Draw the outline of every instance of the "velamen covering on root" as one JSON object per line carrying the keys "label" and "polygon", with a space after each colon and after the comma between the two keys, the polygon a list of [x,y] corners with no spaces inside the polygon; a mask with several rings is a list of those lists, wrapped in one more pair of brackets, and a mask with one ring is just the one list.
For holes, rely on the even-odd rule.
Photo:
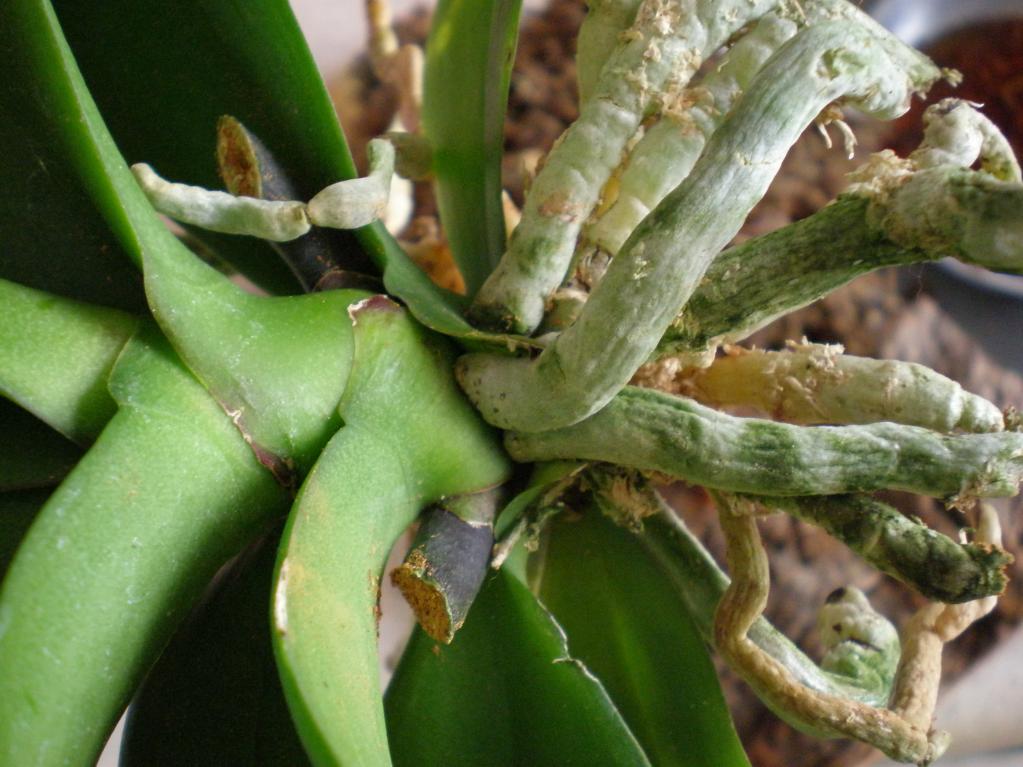
{"label": "velamen covering on root", "polygon": [[[299,200],[301,194],[289,168],[237,119],[224,115],[218,120],[216,154],[219,174],[232,195],[249,197],[278,202]],[[274,249],[290,268],[306,291],[321,289],[327,283],[336,284],[339,276],[347,279],[346,287],[352,287],[353,273],[370,274],[374,271],[371,261],[364,254],[350,247],[346,248],[337,233],[315,226],[306,235],[284,243],[274,243]]]}
{"label": "velamen covering on root", "polygon": [[480,291],[471,311],[477,325],[528,334],[541,323],[546,298],[558,287],[567,272],[578,233],[597,202],[602,187],[621,160],[622,152],[648,113],[660,108],[665,93],[683,89],[701,63],[746,23],[768,12],[778,0],[643,0],[633,23],[603,67],[593,97],[586,102],[577,121],[565,132],[534,181],[520,223],[501,262]]}
{"label": "velamen covering on root", "polygon": [[768,57],[803,26],[844,19],[867,28],[884,44],[893,57],[911,62],[920,56],[901,45],[895,37],[874,22],[858,8],[845,0],[810,0],[799,6],[782,4],[777,13],[765,16],[728,51],[720,67],[709,72],[696,86],[684,92],[677,105],[666,105],[661,120],[648,130],[628,157],[619,184],[617,200],[585,234],[584,238],[613,254],[617,252],[635,226],[689,173],[708,137],[739,98]]}
{"label": "velamen covering on root", "polygon": [[[1019,166],[999,130],[970,104],[961,100],[947,99],[928,108],[924,118],[927,128],[921,146],[904,160],[887,151],[874,155],[851,175],[852,187],[833,204],[804,220],[724,251],[714,260],[697,290],[661,339],[654,356],[681,355],[677,367],[709,363],[718,345],[738,341],[782,314],[807,304],[857,276],[883,266],[927,261],[949,256],[987,268],[1023,272],[1023,233],[1018,222],[1023,200]],[[979,160],[983,170],[977,173],[968,168]]]}
{"label": "velamen covering on root", "polygon": [[770,14],[763,18],[730,49],[722,65],[708,73],[698,84],[679,93],[674,102],[664,106],[659,121],[648,129],[629,155],[618,182],[616,199],[609,209],[583,231],[583,244],[591,243],[611,254],[617,253],[632,231],[657,204],[689,174],[710,136],[737,101],[761,67],[780,46],[797,33],[797,25],[792,21]]}
{"label": "velamen covering on root", "polygon": [[[730,581],[711,555],[671,509],[655,495],[658,512],[646,518],[639,538],[644,547],[659,563],[706,640],[713,642],[713,617],[718,603]],[[826,650],[820,667],[761,615],[750,627],[749,638],[762,650],[779,661],[803,685],[812,689],[875,706],[884,705],[888,699],[896,660],[883,654],[879,665],[874,658],[861,656],[859,660],[869,662],[853,664],[833,662]],[[791,723],[796,724],[791,715],[776,711]],[[809,729],[808,723],[802,723],[801,729]]]}
{"label": "velamen covering on root", "polygon": [[602,68],[614,51],[619,41],[620,35],[633,24],[641,0],[588,0],[587,5],[587,14],[581,25],[577,39],[576,65],[580,105],[585,104],[592,96],[597,87]]}
{"label": "velamen covering on root", "polygon": [[1001,594],[1007,582],[1006,568],[1013,558],[1000,547],[985,543],[958,543],[892,507],[866,496],[841,495],[837,496],[749,498],[769,511],[778,510],[820,527],[845,544],[877,569],[908,585],[927,598],[946,603],[960,603]]}
{"label": "velamen covering on root", "polygon": [[650,356],[663,333],[697,287],[708,265],[738,230],[775,175],[787,150],[824,107],[842,96],[877,116],[894,117],[905,111],[912,93],[927,86],[938,74],[930,65],[906,73],[889,58],[885,47],[869,33],[846,22],[830,22],[803,30],[772,57],[738,106],[713,137],[690,176],[648,216],[623,247],[576,320],[534,361],[487,355],[471,355],[459,361],[459,381],[487,421],[504,428],[535,432],[577,422],[604,406]]}
{"label": "velamen covering on root", "polygon": [[[749,629],[749,638],[759,650],[776,661],[802,686],[829,695],[871,706],[885,706],[892,688],[899,656],[898,636],[893,626],[871,607],[863,595],[854,588],[834,592],[820,611],[818,619],[823,655],[819,665],[815,663],[762,616],[755,619]],[[714,642],[713,621],[718,604],[730,582],[712,557],[672,510],[649,486],[638,485],[626,505],[621,504],[620,493],[612,495],[599,490],[602,508],[619,507],[610,514],[616,520],[640,517],[643,522],[635,532],[640,543],[657,563],[707,641]],[[814,731],[813,723],[801,716],[801,712],[774,707],[769,690],[754,689],[781,718],[803,731]],[[842,622],[839,630],[834,627],[839,616]]]}
{"label": "velamen covering on root", "polygon": [[[715,616],[715,644],[734,670],[763,696],[773,709],[794,714],[796,724],[821,737],[850,737],[872,744],[897,761],[928,765],[944,752],[950,740],[948,734],[932,727],[940,680],[942,646],[993,609],[997,597],[988,597],[961,604],[929,603],[917,611],[903,631],[901,654],[887,708],[873,707],[806,687],[781,663],[760,647],[747,635],[767,603],[770,577],[767,558],[751,508],[740,500],[720,495],[717,500],[733,580],[719,604]],[[825,642],[829,633],[846,642],[850,656],[860,652],[859,627],[850,631],[846,624],[860,621],[865,614],[855,609],[857,601],[867,602],[851,589],[839,589],[827,600],[837,605],[845,601],[852,610],[841,609],[823,615]],[[996,512],[982,505],[977,526],[977,543],[1000,547],[1001,533]],[[876,643],[867,637],[868,646]]]}
{"label": "velamen covering on root", "polygon": [[162,178],[147,164],[141,163],[131,166],[135,178],[153,206],[160,212],[178,221],[221,233],[249,235],[274,242],[286,242],[302,236],[309,232],[312,225],[341,229],[353,229],[367,225],[381,218],[386,209],[395,163],[395,147],[386,139],[373,139],[368,146],[370,173],[367,177],[340,181],[323,189],[306,204],[299,201],[272,201],[208,190],[200,187],[170,182]]}
{"label": "velamen covering on root", "polygon": [[[948,741],[930,740],[927,725],[921,728],[894,711],[862,704],[805,687],[778,660],[762,650],[748,635],[756,619],[760,617],[767,602],[770,580],[768,559],[759,536],[754,516],[734,507],[724,498],[716,498],[721,525],[726,537],[728,563],[733,579],[718,605],[715,615],[714,638],[716,647],[729,664],[775,711],[791,713],[790,721],[820,737],[851,737],[871,743],[898,761],[928,763],[942,752]],[[834,639],[851,639],[854,650],[861,641],[873,646],[884,622],[872,621],[864,627],[872,636],[861,638],[859,622],[867,620],[872,612],[861,594],[844,589],[836,601],[847,602],[844,621],[839,621]],[[898,640],[888,624],[888,648],[898,650]]]}
{"label": "velamen covering on root", "polygon": [[946,436],[920,428],[885,422],[861,426],[803,427],[756,419],[737,418],[706,408],[690,400],[640,388],[626,387],[604,410],[572,427],[540,433],[508,433],[505,442],[509,453],[519,462],[568,458],[605,461],[648,471],[656,471],[708,487],[737,492],[770,495],[826,495],[896,488],[965,504],[977,498],[1015,496],[1023,473],[1023,433],[1010,431],[985,434]]}
{"label": "velamen covering on root", "polygon": [[845,355],[841,346],[791,342],[787,350],[776,352],[730,347],[707,368],[690,367],[658,380],[656,366],[642,385],[684,395],[712,408],[750,406],[777,420],[803,424],[860,424],[885,421],[917,426],[943,432],[962,431],[977,432],[1000,431],[1005,427],[1001,409],[985,399],[964,390],[958,383],[918,364],[893,360],[881,360]]}
{"label": "velamen covering on root", "polygon": [[860,275],[885,266],[917,263],[952,256],[967,263],[1014,272],[1023,272],[1023,231],[1017,236],[1019,210],[1023,210],[1023,184],[999,181],[984,173],[948,166],[919,171],[884,199],[853,191],[812,216],[727,250],[715,259],[695,293],[659,341],[654,357],[685,354],[682,366],[708,363],[718,345],[738,342],[777,317],[806,305]]}

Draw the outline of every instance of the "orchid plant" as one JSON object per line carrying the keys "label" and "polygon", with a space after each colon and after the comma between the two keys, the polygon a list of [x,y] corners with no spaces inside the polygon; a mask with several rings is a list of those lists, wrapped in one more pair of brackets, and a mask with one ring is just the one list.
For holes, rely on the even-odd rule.
{"label": "orchid plant", "polygon": [[[844,0],[592,0],[578,40],[580,115],[543,160],[520,211],[501,196],[502,132],[520,0],[440,1],[426,49],[397,45],[384,0],[368,0],[373,68],[401,93],[400,129],[369,142],[367,175],[358,178],[334,111],[285,0],[159,3],[148,0],[7,0],[0,9],[0,113],[0,391],[5,425],[0,456],[0,765],[91,765],[127,706],[122,764],[485,764],[746,765],[707,652],[717,652],[782,719],[815,736],[857,738],[906,763],[930,764],[948,745],[932,726],[943,646],[992,609],[1007,580],[997,516],[983,500],[1016,495],[1023,472],[1021,419],[920,365],[845,356],[840,348],[799,343],[779,352],[735,347],[756,329],[873,269],[949,257],[996,270],[1023,272],[1023,182],[1010,145],[976,105],[950,98],[928,108],[923,143],[906,158],[887,151],[866,158],[843,195],[811,217],[729,248],[797,137],[814,123],[856,145],[842,110],[895,119],[945,73]],[[835,591],[820,609],[823,657],[815,662],[762,617],[771,577],[756,518],[785,512],[819,527],[930,601],[898,630],[853,586]],[[433,181],[447,244],[466,288],[462,296],[436,287],[383,225],[399,177]],[[402,565],[390,573],[420,622],[384,695],[376,661],[380,583],[391,546],[411,524],[417,532]],[[655,491],[662,478],[705,487],[719,510],[730,578]],[[886,488],[936,497],[963,511],[964,537],[955,542],[871,496]],[[729,415],[736,405],[766,417]]]}

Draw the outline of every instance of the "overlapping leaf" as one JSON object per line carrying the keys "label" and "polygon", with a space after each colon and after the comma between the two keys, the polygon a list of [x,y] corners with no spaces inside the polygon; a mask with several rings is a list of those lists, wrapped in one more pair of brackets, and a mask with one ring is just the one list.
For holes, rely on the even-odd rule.
{"label": "overlapping leaf", "polygon": [[0,86],[0,149],[4,158],[0,166],[0,277],[65,296],[136,311],[145,308],[141,278],[125,256],[123,248],[93,204],[90,192],[79,183],[78,168],[69,160],[62,136],[79,128],[74,94],[69,88],[47,88],[44,84],[63,77],[65,61],[59,44],[52,35],[44,2],[7,2],[0,6],[0,57],[5,71]]}
{"label": "overlapping leaf", "polygon": [[141,688],[131,706],[121,750],[121,767],[174,767],[185,764],[195,767],[222,767],[229,764],[299,767],[308,763],[287,709],[272,652],[267,604],[279,534],[271,534],[248,549],[218,579],[212,590],[171,642]]}
{"label": "overlapping leaf", "polygon": [[417,629],[387,692],[386,708],[393,759],[396,765],[448,764],[497,765],[646,765],[650,763],[600,683],[580,661],[570,656],[560,627],[522,583],[501,571],[489,578],[452,646],[441,647]]}
{"label": "overlapping leaf", "polygon": [[0,638],[0,764],[92,764],[133,691],[190,605],[220,566],[286,509],[286,496],[256,459],[228,417],[187,371],[155,328],[149,327],[129,343],[112,374],[111,390],[120,408],[94,445],[46,503],[18,551],[0,591],[0,610],[7,620]]}
{"label": "overlapping leaf", "polygon": [[6,313],[0,328],[0,393],[29,410],[52,427],[79,444],[89,444],[115,412],[116,406],[107,389],[107,378],[118,355],[139,324],[137,318],[113,309],[85,304],[0,279],[0,300]]}
{"label": "overlapping leaf", "polygon": [[376,645],[378,578],[394,540],[426,504],[446,496],[473,492],[502,483],[511,469],[492,431],[480,420],[457,387],[451,369],[454,354],[442,338],[426,332],[392,301],[378,296],[352,308],[355,352],[351,377],[339,410],[345,424],[329,443],[302,488],[282,540],[273,601],[275,651],[290,709],[310,756],[317,765],[387,765],[389,760],[380,694]]}
{"label": "overlapping leaf", "polygon": [[503,153],[505,111],[516,44],[521,0],[499,0],[484,3],[471,0],[443,0],[436,9],[426,52],[423,106],[423,132],[431,144],[439,210],[453,255],[472,296],[499,261],[505,247],[505,224],[502,209],[501,161]]}
{"label": "overlapping leaf", "polygon": [[539,594],[568,633],[569,650],[597,673],[654,764],[729,767],[748,767],[749,763],[737,737],[704,642],[678,597],[638,540],[593,509],[578,519],[554,522],[545,551]]}

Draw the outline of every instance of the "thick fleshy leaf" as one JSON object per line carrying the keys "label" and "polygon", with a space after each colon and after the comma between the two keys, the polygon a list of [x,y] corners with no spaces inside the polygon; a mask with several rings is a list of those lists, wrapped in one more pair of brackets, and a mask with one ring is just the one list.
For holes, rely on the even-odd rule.
{"label": "thick fleshy leaf", "polygon": [[0,303],[4,308],[4,320],[0,325],[0,393],[18,403],[67,437],[81,444],[91,443],[114,413],[117,407],[107,389],[107,380],[116,358],[138,326],[138,318],[113,309],[85,304],[0,279]]}
{"label": "thick fleshy leaf", "polygon": [[[51,7],[47,0],[12,0],[1,6],[0,31],[14,58],[27,64],[17,91],[33,95],[23,106],[29,117],[52,126],[47,135],[52,163],[65,174],[60,177],[67,185],[67,192],[83,196],[102,217],[120,251],[141,268],[143,251],[150,248],[183,248],[164,226],[139,188],[108,132],[92,98],[86,87]],[[41,226],[58,228],[65,225],[61,220],[47,219]]]}
{"label": "thick fleshy leaf", "polygon": [[443,338],[425,332],[400,306],[380,295],[351,308],[355,346],[352,373],[339,409],[345,425],[330,441],[303,486],[290,517],[281,546],[273,603],[275,651],[290,709],[308,753],[317,765],[389,765],[378,672],[376,641],[379,576],[395,539],[426,504],[446,496],[477,491],[503,482],[511,469],[495,436],[468,403],[452,377],[453,352]]}
{"label": "thick fleshy leaf", "polygon": [[288,504],[285,495],[257,460],[227,415],[187,371],[155,328],[148,328],[130,341],[111,375],[111,389],[120,409],[88,452],[45,504],[13,560],[0,592],[0,765],[92,765],[131,695],[181,619],[220,566],[282,514]]}
{"label": "thick fleshy leaf", "polygon": [[[231,114],[261,139],[288,171],[290,181],[306,201],[330,183],[355,176],[355,170],[331,104],[307,46],[286,0],[186,0],[174,4],[173,12],[156,0],[115,0],[91,5],[69,0],[56,0],[54,7],[87,83],[117,144],[130,163],[147,162],[166,178],[210,188],[222,188],[214,157],[217,118]],[[298,292],[297,283],[275,253],[259,240],[197,232],[198,236],[260,284],[275,292]],[[338,231],[335,236],[338,249],[357,261],[369,264],[352,234]]]}
{"label": "thick fleshy leaf", "polygon": [[4,160],[0,164],[0,277],[61,295],[135,311],[145,310],[141,279],[81,183],[63,138],[69,130],[78,130],[77,108],[69,107],[74,95],[66,89],[51,89],[44,84],[63,75],[64,64],[43,3],[38,0],[11,0],[0,5],[0,55],[5,71],[0,86],[0,151]]}
{"label": "thick fleshy leaf", "polygon": [[292,715],[308,754],[316,765],[389,765],[381,705],[377,654],[377,603],[381,571],[394,541],[419,512],[416,496],[392,443],[375,438],[371,430],[345,427],[332,438],[304,483],[283,538],[273,600],[274,643],[282,681]]}
{"label": "thick fleshy leaf", "polygon": [[0,492],[32,488],[50,487],[57,484],[70,471],[81,456],[82,450],[28,412],[0,396],[0,422],[3,426],[0,441]]}
{"label": "thick fleshy leaf", "polygon": [[[87,6],[65,1],[58,5],[98,95],[130,159],[151,161],[166,174],[181,180],[214,185],[212,151],[214,118],[228,111],[240,118],[288,161],[300,183],[316,190],[335,180],[354,177],[355,170],[329,100],[301,38],[292,37],[294,23],[286,3],[276,0],[242,4],[192,2],[171,14],[157,2],[130,3],[126,1]],[[159,220],[141,215],[149,208],[108,134],[46,0],[13,0],[0,9],[0,50],[9,51],[12,70],[0,92],[7,119],[0,131],[0,145],[10,147],[0,171],[4,185],[0,217],[22,241],[0,243],[0,276],[69,296],[137,310],[143,306],[136,276],[121,258],[126,254],[139,265],[141,242],[151,243]],[[430,283],[379,222],[355,232],[357,239],[384,274],[388,291],[406,302],[418,320],[439,332],[474,343],[529,346],[529,340],[486,334],[472,328],[462,316],[463,302]],[[214,47],[217,58],[223,42],[219,37],[194,39],[193,31],[215,28],[240,48],[220,69],[196,49],[199,41]],[[266,279],[278,290],[291,291],[295,284],[283,285],[281,267]],[[253,260],[277,258],[265,247]],[[260,115],[238,102],[255,99]],[[140,50],[141,31],[149,30],[149,43]],[[190,21],[178,11],[190,13],[207,22]],[[53,255],[73,252],[67,264]],[[194,170],[174,175],[178,163]],[[131,67],[122,57],[135,52]]]}
{"label": "thick fleshy leaf", "polygon": [[[148,296],[158,320],[184,360],[236,420],[265,462],[284,479],[293,463],[305,470],[337,425],[334,411],[347,375],[348,324],[342,313],[351,296],[325,295],[272,299],[251,297],[193,256],[163,227],[131,175],[98,114],[50,11],[31,0],[18,0],[25,10],[16,20],[25,30],[44,29],[47,55],[59,57],[60,66],[47,69],[38,87],[59,94],[67,111],[79,118],[68,123],[60,137],[95,202],[131,257],[146,268]],[[391,242],[390,258],[408,285],[428,285],[423,295],[436,291],[392,240],[381,240],[382,247]],[[343,166],[348,154],[335,121],[323,141],[335,136],[334,153],[322,155],[325,162]]]}
{"label": "thick fleshy leaf", "polygon": [[[212,158],[216,118],[230,113],[261,139],[288,170],[290,179],[307,199],[332,182],[355,177],[356,171],[331,103],[289,7],[284,0],[229,1],[214,3],[192,0],[177,4],[172,15],[156,0],[118,0],[91,7],[69,0],[58,0],[56,8],[86,78],[119,146],[131,162],[148,162],[168,178],[213,188],[220,186]],[[350,234],[337,233],[338,247],[357,263],[363,250],[385,274],[388,290],[408,303],[414,314],[427,325],[448,335],[476,335],[462,317],[458,300],[433,285],[411,261],[379,222]],[[240,268],[271,288],[290,291],[274,274],[259,272],[274,255],[262,243],[201,233]]]}
{"label": "thick fleshy leaf", "polygon": [[561,628],[522,583],[503,570],[488,578],[455,641],[449,646],[439,645],[417,628],[386,695],[387,726],[395,765],[449,764],[553,767],[567,765],[647,765],[648,760],[602,686],[580,661],[570,655]]}
{"label": "thick fleshy leaf", "polygon": [[[148,162],[167,178],[214,188],[219,187],[213,156],[216,119],[225,113],[236,117],[268,146],[289,171],[290,179],[308,199],[325,186],[357,175],[332,105],[286,1],[280,0],[209,2],[194,0],[176,4],[173,14],[156,0],[122,0],[86,5],[70,0],[57,0],[56,9],[87,82],[119,147],[130,162]],[[462,316],[462,301],[432,284],[379,222],[349,234],[337,232],[338,247],[357,263],[364,250],[384,274],[387,291],[403,300],[419,320],[439,333],[506,347],[509,339],[475,331]],[[278,257],[260,242],[237,237],[224,257],[272,289],[294,293],[294,285],[280,284],[272,274],[257,271]],[[217,239],[216,246],[224,250],[227,237]],[[516,345],[530,345],[523,339],[511,339]]]}
{"label": "thick fleshy leaf", "polygon": [[279,534],[274,533],[253,545],[220,576],[187,623],[179,630],[149,675],[130,707],[120,754],[120,767],[222,767],[231,763],[267,767],[300,767],[308,762],[288,712],[273,656],[267,606]]}
{"label": "thick fleshy leaf", "polygon": [[559,519],[551,525],[539,587],[540,597],[566,630],[570,652],[588,665],[600,679],[654,764],[686,766],[748,767],[749,763],[732,724],[707,648],[683,605],[650,556],[630,532],[617,526],[593,508],[577,519]]}
{"label": "thick fleshy leaf", "polygon": [[65,156],[127,254],[146,270],[147,297],[165,332],[186,363],[227,411],[231,412],[262,461],[286,481],[293,466],[305,470],[337,427],[336,406],[344,387],[350,351],[350,329],[344,310],[353,295],[349,292],[271,299],[248,294],[221,274],[202,263],[167,231],[136,183],[102,121],[49,8],[36,0],[15,0],[12,20],[51,65],[38,71],[35,87],[59,100],[68,117],[59,136]]}
{"label": "thick fleshy leaf", "polygon": [[251,295],[183,249],[149,249],[145,255],[146,289],[157,321],[188,366],[234,419],[264,464],[285,484],[291,484],[294,472],[305,474],[340,423],[336,408],[344,390],[351,362],[351,322],[347,313],[348,306],[369,294],[350,290],[327,291],[299,296],[273,297]]}
{"label": "thick fleshy leaf", "polygon": [[496,0],[487,3],[474,0],[442,0],[436,9],[426,51],[422,121],[423,132],[433,149],[433,166],[441,218],[454,258],[466,283],[469,295],[473,295],[496,265],[505,249],[505,225],[502,207],[501,166],[505,112],[516,43],[521,0]]}

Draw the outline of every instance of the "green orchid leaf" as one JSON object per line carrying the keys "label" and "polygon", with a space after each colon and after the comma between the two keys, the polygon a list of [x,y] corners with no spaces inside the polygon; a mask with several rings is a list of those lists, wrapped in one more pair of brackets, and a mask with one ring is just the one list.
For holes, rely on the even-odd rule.
{"label": "green orchid leaf", "polygon": [[117,406],[107,390],[107,379],[117,357],[138,326],[138,318],[113,309],[85,304],[0,279],[0,303],[5,309],[4,323],[0,323],[0,393],[21,405],[67,437],[81,444],[91,443],[114,414]]}
{"label": "green orchid leaf", "polygon": [[288,712],[273,656],[267,607],[279,534],[270,534],[246,550],[216,581],[206,598],[177,633],[148,676],[130,707],[120,754],[120,767],[179,767],[220,767],[231,764],[296,767],[309,763]]}
{"label": "green orchid leaf", "polygon": [[455,354],[443,338],[427,333],[398,305],[379,295],[352,308],[355,351],[352,372],[339,409],[345,425],[330,441],[300,491],[281,544],[272,609],[275,651],[288,703],[307,751],[316,765],[388,765],[389,761],[378,671],[376,632],[379,577],[394,541],[426,504],[446,496],[477,491],[503,482],[511,469],[494,434],[479,418],[456,385],[451,370]]}
{"label": "green orchid leaf", "polygon": [[[213,158],[216,120],[225,113],[235,117],[264,142],[289,171],[290,180],[307,199],[332,182],[355,177],[356,171],[328,95],[285,0],[210,3],[194,0],[176,5],[173,15],[155,1],[116,0],[96,8],[61,0],[55,6],[88,82],[118,144],[131,162],[147,162],[169,179],[219,189]],[[385,274],[388,290],[408,303],[416,316],[428,326],[452,336],[472,332],[455,297],[435,287],[378,222],[354,233],[336,232],[338,248],[353,260],[364,250]],[[278,259],[265,245],[249,239],[221,237],[204,232],[200,234],[238,267],[272,289],[294,293],[295,283],[279,284],[256,272],[265,261]],[[112,46],[118,50],[118,57],[108,56]]]}
{"label": "green orchid leaf", "polygon": [[0,396],[0,423],[4,424],[0,443],[0,492],[25,489],[50,487],[59,483],[74,466],[81,456],[82,450],[31,414]]}
{"label": "green orchid leaf", "polygon": [[[59,0],[53,4],[79,66],[116,142],[130,163],[147,162],[166,178],[213,189],[223,189],[214,158],[217,119],[225,113],[234,116],[263,141],[288,171],[290,181],[306,201],[333,182],[357,175],[331,103],[287,0],[228,0],[222,3],[191,0],[175,3],[173,12],[157,0],[117,0],[96,4]],[[272,292],[296,293],[301,289],[288,269],[265,243],[251,238],[221,236],[195,230],[194,234],[242,271]],[[347,258],[369,266],[358,243],[349,232],[332,232],[336,248]]]}
{"label": "green orchid leaf", "polygon": [[423,133],[431,144],[438,203],[442,222],[455,260],[463,276],[470,296],[475,294],[504,253],[506,237],[502,203],[501,162],[503,152],[505,112],[517,38],[521,0],[497,0],[485,3],[472,0],[442,0],[436,9],[426,51],[422,119]]}
{"label": "green orchid leaf", "polygon": [[0,582],[2,582],[4,575],[20,544],[40,509],[46,501],[51,491],[47,487],[22,490],[8,491],[0,493]]}
{"label": "green orchid leaf", "polygon": [[419,511],[414,490],[409,486],[404,467],[388,441],[375,439],[370,429],[356,430],[346,426],[332,438],[304,483],[282,541],[272,609],[276,655],[286,698],[306,750],[316,765],[389,765],[381,705],[377,655],[377,604],[380,574],[392,544]]}
{"label": "green orchid leaf", "polygon": [[[139,188],[107,130],[77,66],[50,5],[46,0],[13,0],[4,5],[0,33],[19,61],[26,61],[24,77],[18,88],[34,95],[24,107],[30,118],[49,123],[53,128],[47,137],[50,144],[50,157],[56,166],[69,173],[61,179],[67,183],[67,191],[87,199],[105,222],[117,251],[129,257],[140,268],[143,251],[154,248],[167,250],[184,249],[163,225]],[[51,220],[46,222],[47,228],[54,228]],[[61,115],[59,120],[53,121],[53,115]]]}
{"label": "green orchid leaf", "polygon": [[328,291],[299,296],[269,297],[252,295],[183,249],[150,249],[145,254],[146,289],[156,318],[181,357],[235,421],[261,460],[287,486],[310,469],[316,457],[340,424],[337,408],[350,370],[352,342],[348,306],[370,294],[349,290]]}
{"label": "green orchid leaf", "polygon": [[478,330],[468,323],[463,314],[468,304],[465,298],[446,291],[435,285],[408,257],[397,242],[377,223],[360,231],[365,241],[372,245],[383,270],[384,285],[388,293],[402,300],[416,319],[430,329],[459,340],[463,346],[472,349],[502,350],[506,351],[540,349],[540,344],[527,337],[508,334],[496,334]]}
{"label": "green orchid leaf", "polygon": [[226,410],[230,412],[260,458],[286,484],[295,470],[305,471],[338,425],[335,409],[345,384],[350,354],[350,330],[345,308],[356,295],[350,291],[275,299],[251,295],[190,253],[162,224],[127,167],[97,111],[51,11],[36,0],[19,0],[13,22],[37,43],[41,55],[58,60],[38,73],[36,87],[59,98],[67,117],[61,137],[66,162],[74,164],[79,178],[127,254],[144,268],[147,297],[166,334],[183,359]]}
{"label": "green orchid leaf", "polygon": [[[37,35],[47,56],[58,57],[60,63],[41,72],[39,87],[59,95],[66,111],[79,119],[68,120],[61,138],[67,150],[66,162],[74,162],[95,203],[129,255],[145,268],[148,298],[169,339],[192,370],[236,420],[263,461],[285,482],[307,469],[338,424],[335,409],[347,375],[348,322],[343,312],[353,296],[347,292],[285,299],[268,299],[251,296],[194,256],[163,227],[126,166],[91,99],[51,12],[30,0],[20,0],[24,11],[15,19],[27,33],[41,27],[48,35]],[[411,264],[400,250],[393,260],[429,285],[428,279]],[[348,157],[336,121],[333,128],[341,156],[337,162]]]}
{"label": "green orchid leaf", "polygon": [[729,767],[750,767],[726,706],[706,645],[675,593],[654,562],[630,532],[619,527],[593,508],[579,518],[562,515],[551,524],[539,589],[540,597],[569,635],[569,651],[590,667],[606,686],[611,697],[654,764]]}
{"label": "green orchid leaf", "polygon": [[501,570],[487,579],[455,641],[449,646],[439,645],[417,629],[393,678],[386,697],[387,726],[395,765],[445,764],[554,766],[573,765],[646,765],[650,763],[599,681],[568,651],[562,629],[522,583]]}
{"label": "green orchid leaf", "polygon": [[63,77],[65,61],[44,2],[16,0],[0,5],[0,58],[4,63],[4,76],[0,86],[0,149],[5,157],[0,169],[0,277],[65,296],[138,312],[145,309],[141,278],[126,259],[123,248],[91,201],[90,191],[84,186],[64,140],[67,133],[79,131],[74,94],[67,89],[47,87],[50,81]]}
{"label": "green orchid leaf", "polygon": [[[55,5],[77,60],[117,144],[130,162],[147,162],[169,179],[218,189],[213,153],[216,119],[227,113],[237,118],[269,147],[289,171],[290,180],[308,199],[325,186],[357,175],[332,105],[288,5],[284,0],[212,3],[195,0],[177,4],[173,14],[155,0],[118,0],[89,7],[69,0],[58,0]],[[379,222],[356,231],[357,242],[349,233],[335,232],[339,249],[359,265],[359,254],[366,251],[383,275],[388,292],[404,301],[419,321],[444,334],[497,346],[533,346],[528,341],[478,332],[462,317],[463,301],[434,285]],[[266,245],[247,238],[220,237],[204,232],[200,235],[222,250],[226,259],[271,290],[294,293],[298,287],[289,271],[284,285],[274,274],[284,268]],[[257,271],[272,261],[277,271],[267,275]],[[226,240],[235,244],[230,254],[224,249]]]}
{"label": "green orchid leaf", "polygon": [[0,591],[0,765],[92,765],[129,699],[187,611],[222,564],[284,513],[287,496],[257,460],[229,417],[188,372],[156,329],[148,326],[127,345],[111,375],[111,391],[120,408],[89,451],[47,501],[18,551]]}

